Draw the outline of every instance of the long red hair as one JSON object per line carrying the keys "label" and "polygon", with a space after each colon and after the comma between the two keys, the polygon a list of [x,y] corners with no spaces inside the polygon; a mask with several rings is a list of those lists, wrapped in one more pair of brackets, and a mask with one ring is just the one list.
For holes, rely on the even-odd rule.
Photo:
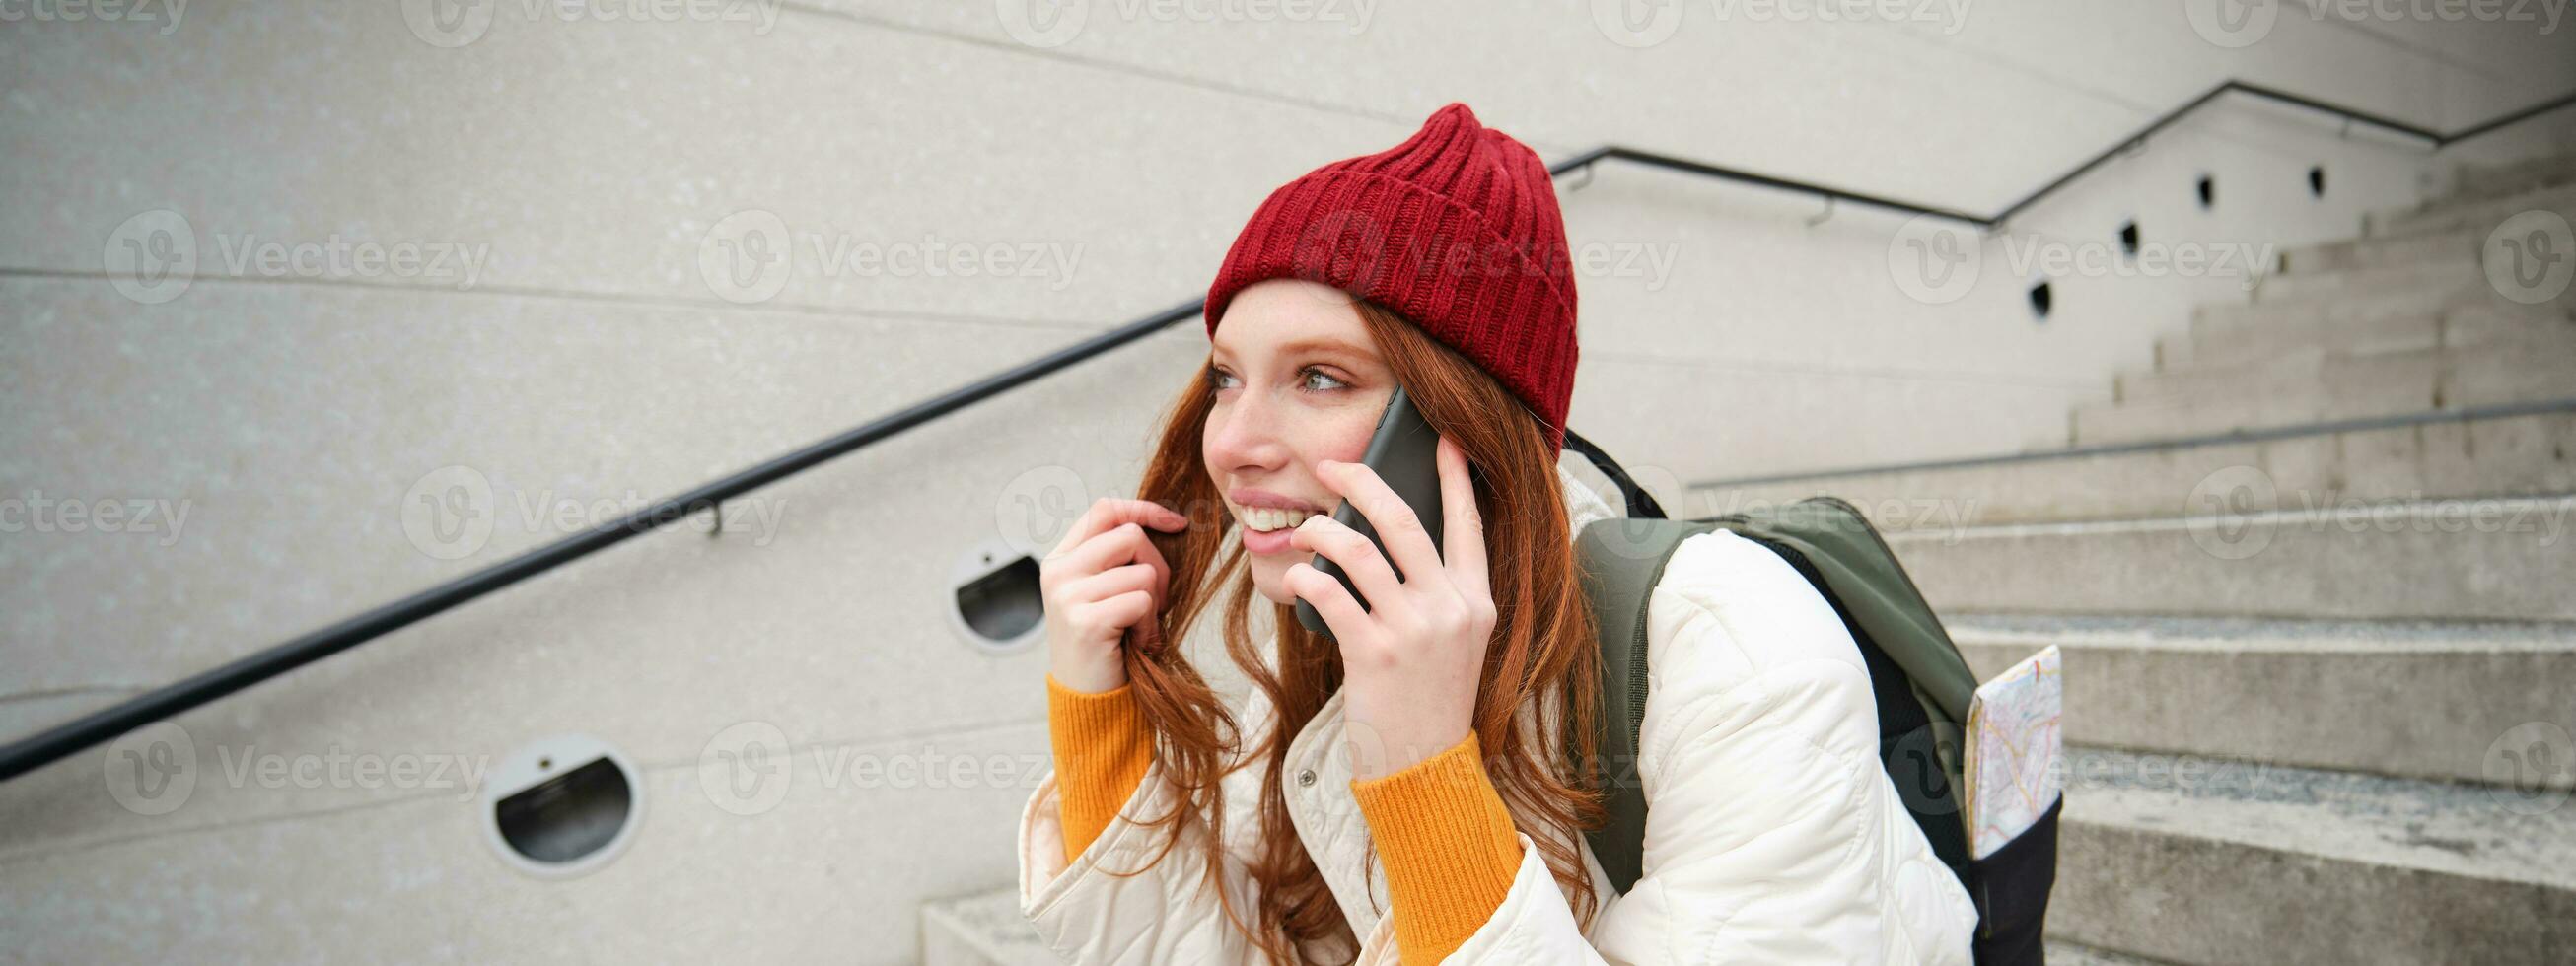
{"label": "long red hair", "polygon": [[[1599,707],[1595,626],[1581,592],[1554,454],[1534,417],[1485,372],[1389,309],[1355,297],[1353,303],[1378,349],[1432,427],[1461,447],[1476,471],[1476,495],[1485,530],[1496,615],[1473,724],[1495,787],[1534,842],[1573,905],[1578,921],[1589,921],[1598,899],[1582,862],[1581,833],[1603,821],[1599,800],[1577,768],[1593,760]],[[1214,400],[1201,374],[1195,374],[1165,415],[1159,444],[1139,487],[1139,496],[1189,515],[1192,524],[1177,534],[1150,533],[1173,571],[1159,620],[1163,642],[1179,642],[1223,589],[1222,630],[1228,656],[1276,710],[1270,733],[1249,737],[1179,646],[1127,650],[1124,663],[1154,737],[1156,758],[1178,793],[1174,812],[1145,822],[1170,829],[1156,862],[1192,827],[1205,830],[1206,866],[1213,878],[1226,864],[1222,777],[1233,769],[1263,762],[1257,858],[1245,870],[1257,889],[1257,908],[1248,922],[1222,888],[1211,882],[1230,919],[1273,963],[1297,962],[1299,947],[1351,931],[1286,814],[1281,775],[1290,740],[1312,720],[1343,680],[1336,647],[1302,627],[1290,606],[1272,604],[1278,660],[1266,662],[1250,636],[1250,607],[1258,598],[1242,548],[1224,540],[1234,523],[1201,459],[1201,442]],[[1528,729],[1517,717],[1524,705],[1539,709],[1538,728]]]}

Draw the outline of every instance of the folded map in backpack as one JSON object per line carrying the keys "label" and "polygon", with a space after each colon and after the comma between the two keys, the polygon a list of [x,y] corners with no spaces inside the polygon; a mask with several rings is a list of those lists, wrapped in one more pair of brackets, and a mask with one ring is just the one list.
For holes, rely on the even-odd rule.
{"label": "folded map in backpack", "polygon": [[2063,684],[2060,650],[2052,644],[1976,688],[1967,717],[1962,766],[1972,857],[1983,859],[2027,830],[2058,800],[2063,788],[2063,747],[2061,727]]}

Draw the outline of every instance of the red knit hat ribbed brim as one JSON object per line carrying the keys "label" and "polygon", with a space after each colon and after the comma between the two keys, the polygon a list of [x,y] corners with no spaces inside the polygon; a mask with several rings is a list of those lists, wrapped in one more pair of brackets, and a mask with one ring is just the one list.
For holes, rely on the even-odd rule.
{"label": "red knit hat ribbed brim", "polygon": [[1551,174],[1534,151],[1506,134],[1483,127],[1464,103],[1452,103],[1435,112],[1414,135],[1388,151],[1329,163],[1280,187],[1265,200],[1236,239],[1208,293],[1204,313],[1211,338],[1233,296],[1256,282],[1288,276],[1329,284],[1391,309],[1480,365],[1540,419],[1552,447],[1561,447],[1577,359],[1576,296],[1571,260]]}

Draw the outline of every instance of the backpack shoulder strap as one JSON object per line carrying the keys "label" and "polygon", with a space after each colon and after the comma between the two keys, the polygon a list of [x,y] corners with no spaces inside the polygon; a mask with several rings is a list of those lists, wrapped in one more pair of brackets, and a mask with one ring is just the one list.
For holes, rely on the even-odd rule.
{"label": "backpack shoulder strap", "polygon": [[1647,613],[1651,593],[1675,548],[1689,537],[1716,529],[1710,522],[1633,518],[1603,519],[1586,526],[1576,539],[1578,569],[1588,604],[1598,624],[1602,705],[1599,724],[1597,767],[1590,772],[1602,785],[1607,824],[1586,833],[1595,855],[1614,886],[1623,895],[1641,875],[1646,799],[1637,775],[1637,748],[1648,690]]}
{"label": "backpack shoulder strap", "polygon": [[1848,611],[1847,620],[1861,627],[1933,702],[1936,709],[1952,724],[1964,721],[1977,681],[1939,620],[1887,544],[1856,508],[1838,499],[1817,496],[1756,514],[1741,514],[1726,521],[1727,528],[1769,544],[1791,547],[1811,562],[1826,588]]}

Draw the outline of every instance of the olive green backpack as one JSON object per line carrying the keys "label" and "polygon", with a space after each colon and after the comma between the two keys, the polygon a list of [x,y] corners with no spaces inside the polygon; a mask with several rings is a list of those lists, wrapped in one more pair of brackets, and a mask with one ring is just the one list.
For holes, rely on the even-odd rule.
{"label": "olive green backpack", "polygon": [[1649,689],[1647,619],[1648,598],[1676,547],[1691,537],[1724,529],[1766,547],[1792,565],[1835,610],[1859,648],[1870,675],[1880,727],[1880,756],[1886,773],[1936,854],[1975,899],[1982,917],[1975,950],[1978,963],[2039,963],[2040,929],[2054,872],[2057,805],[2030,829],[1986,858],[1971,860],[1964,818],[1959,740],[1977,678],[1885,541],[1858,510],[1840,499],[1819,497],[1701,520],[1672,520],[1607,454],[1569,432],[1566,445],[1587,457],[1620,488],[1631,516],[1593,522],[1575,538],[1586,597],[1599,624],[1603,700],[1596,776],[1605,794],[1607,825],[1587,833],[1595,857],[1623,895],[1641,875],[1648,802],[1635,773],[1638,743]]}

